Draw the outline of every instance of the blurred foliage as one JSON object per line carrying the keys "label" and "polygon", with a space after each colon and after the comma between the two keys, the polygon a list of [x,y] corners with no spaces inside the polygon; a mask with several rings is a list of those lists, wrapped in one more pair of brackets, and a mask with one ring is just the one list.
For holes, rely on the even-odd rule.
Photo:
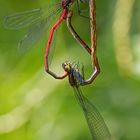
{"label": "blurred foliage", "polygon": [[[27,29],[15,30],[8,30],[4,28],[3,23],[4,16],[12,13],[24,11],[52,3],[57,1],[48,2],[47,0],[1,0],[0,5],[0,66],[0,140],[89,140],[91,139],[86,122],[84,118],[81,110],[74,98],[73,91],[69,85],[67,80],[56,80],[45,73],[43,60],[44,56],[45,48],[44,48],[47,37],[46,36],[32,48],[27,52],[22,54],[17,51],[17,44],[27,31]],[[97,0],[97,19],[98,41],[98,56],[101,68],[101,73],[92,85],[81,88],[86,95],[96,106],[99,110],[109,128],[111,133],[115,140],[140,140],[140,91],[140,43],[139,39],[140,35],[140,0],[134,0],[123,0],[124,7],[121,7],[120,0],[107,0],[104,2],[100,0]],[[61,63],[67,60],[83,63],[85,66],[86,78],[91,74],[91,63],[90,58],[71,36],[66,26],[65,22],[63,22],[57,34],[55,54],[51,66],[51,68],[58,73],[62,73]],[[88,20],[78,16],[75,3],[72,8],[74,10],[73,25],[78,33],[89,43],[90,42],[89,35],[90,28]],[[128,59],[127,54],[131,55],[131,61],[124,61]],[[118,49],[118,47],[123,47],[125,43],[127,49]],[[120,10],[121,9],[129,14],[122,13]],[[126,26],[121,26],[121,23],[125,23]],[[127,62],[127,65],[120,62]],[[127,7],[131,4],[131,8]],[[56,19],[52,23],[48,23],[52,25]],[[115,19],[119,17],[121,19]],[[117,20],[119,23],[116,24]],[[120,59],[118,60],[118,55]]]}

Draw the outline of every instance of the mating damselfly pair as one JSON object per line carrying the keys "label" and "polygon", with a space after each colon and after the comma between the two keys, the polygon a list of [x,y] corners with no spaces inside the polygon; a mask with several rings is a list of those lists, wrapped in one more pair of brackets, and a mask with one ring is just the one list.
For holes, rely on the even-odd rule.
{"label": "mating damselfly pair", "polygon": [[[49,55],[54,33],[61,23],[61,22],[66,20],[67,24],[67,26],[72,35],[89,54],[93,53],[92,52],[92,47],[89,47],[81,38],[74,29],[72,25],[71,20],[73,13],[71,6],[75,3],[77,4],[77,7],[79,15],[84,16],[81,9],[80,8],[80,4],[83,3],[89,5],[90,5],[90,1],[88,0],[61,0],[60,2],[56,4],[52,4],[51,7],[47,6],[47,8],[38,8],[31,10],[19,13],[13,14],[10,15],[5,17],[4,24],[6,28],[11,29],[18,29],[29,26],[29,31],[19,43],[18,46],[21,50],[28,49],[40,39],[48,30],[49,23],[49,21],[56,17],[54,16],[61,12],[60,16],[52,26],[50,30],[48,40],[46,44],[46,50],[44,59],[45,63],[45,68],[46,72],[50,74],[52,76],[57,79],[62,79],[66,77],[66,73],[62,74],[63,75],[58,75],[49,69]],[[91,75],[91,77],[82,85],[89,84],[95,79],[95,78],[98,74],[100,70],[98,63],[97,58],[95,58],[95,52],[94,54],[93,61],[95,65],[95,69]],[[96,24],[95,22],[94,27],[96,30]],[[96,39],[93,40],[96,41]]]}
{"label": "mating damselfly pair", "polygon": [[[51,28],[49,33],[49,37],[46,45],[45,62],[45,69],[47,73],[48,73],[56,79],[63,79],[67,77],[68,75],[70,85],[72,86],[75,92],[76,98],[82,108],[88,124],[90,131],[94,140],[110,140],[111,138],[110,134],[106,125],[103,119],[97,109],[89,102],[87,98],[83,96],[82,92],[79,87],[79,85],[84,85],[91,84],[100,72],[100,69],[98,61],[96,54],[97,36],[96,33],[96,11],[95,0],[61,0],[58,4],[54,4],[53,8],[49,7],[48,11],[44,9],[40,8],[20,13],[10,15],[5,18],[5,22],[4,23],[7,28],[14,29],[19,29],[28,26],[30,26],[29,32],[24,37],[20,42],[19,44],[19,48],[28,48],[42,36],[47,29],[49,21],[57,14],[61,12],[60,16],[56,21]],[[93,71],[90,76],[86,81],[77,69],[70,64],[72,63],[64,63],[62,64],[64,71],[63,75],[58,75],[49,69],[49,54],[52,41],[54,33],[61,23],[66,20],[67,26],[72,35],[78,42],[86,51],[92,59]],[[81,11],[80,8],[80,3],[84,3],[89,5],[90,12],[89,16],[91,29],[91,47],[88,46],[81,38],[77,33],[73,27],[72,24],[71,19],[73,15],[73,10],[72,12],[71,6],[75,3],[77,3],[77,7],[79,15],[83,16]]]}

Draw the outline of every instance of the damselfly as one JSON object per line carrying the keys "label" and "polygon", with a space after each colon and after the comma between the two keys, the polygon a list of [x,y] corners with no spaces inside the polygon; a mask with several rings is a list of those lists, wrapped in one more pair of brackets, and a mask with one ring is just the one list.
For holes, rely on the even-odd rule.
{"label": "damselfly", "polygon": [[83,76],[80,74],[78,66],[74,64],[68,63],[70,62],[66,62],[62,64],[63,68],[68,74],[69,82],[71,86],[72,86],[74,90],[75,96],[84,113],[84,115],[85,117],[92,136],[93,140],[112,140],[110,133],[106,124],[105,123],[103,118],[97,109],[83,94],[79,86],[81,82],[85,81],[84,80]]}

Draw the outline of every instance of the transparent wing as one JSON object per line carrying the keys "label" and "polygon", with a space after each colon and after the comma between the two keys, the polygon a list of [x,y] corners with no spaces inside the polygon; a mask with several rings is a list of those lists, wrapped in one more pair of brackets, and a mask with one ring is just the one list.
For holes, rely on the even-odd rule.
{"label": "transparent wing", "polygon": [[36,24],[30,28],[28,32],[23,38],[24,39],[21,39],[18,45],[18,50],[23,53],[36,43],[40,40],[38,39],[42,39],[41,38],[45,32],[47,28],[47,26],[46,22],[43,21],[41,22],[37,24]]}
{"label": "transparent wing", "polygon": [[57,13],[51,13],[51,15],[45,19],[43,19],[39,22],[35,23],[37,24],[32,25],[30,29],[29,29],[27,34],[22,38],[18,45],[18,50],[23,53],[29,49],[39,41],[47,31],[50,26],[49,24],[52,18],[52,14],[56,14],[54,15],[56,16],[58,12],[59,14],[59,10],[58,9]]}
{"label": "transparent wing", "polygon": [[30,25],[34,23],[38,20],[41,19],[41,15],[42,11],[40,7],[39,9],[34,9],[30,11],[26,11],[24,12],[18,13],[11,15],[5,17],[4,22],[4,26],[8,29],[18,29],[29,26]]}
{"label": "transparent wing", "polygon": [[30,48],[32,46],[39,41],[44,34],[48,28],[51,20],[53,18],[59,13],[61,9],[61,5],[59,3],[57,4],[52,4],[52,5],[41,8],[35,9],[28,11],[23,12],[10,15],[5,17],[4,22],[5,27],[9,29],[18,29],[29,26],[29,29],[27,33],[20,41],[18,45],[18,50],[23,53],[24,52]]}
{"label": "transparent wing", "polygon": [[82,108],[86,119],[91,133],[93,140],[110,140],[112,139],[109,131],[101,115],[97,109],[93,104],[91,104],[89,100],[85,97],[84,96],[81,91],[79,87],[74,87],[75,94],[76,98],[78,101],[81,107]]}
{"label": "transparent wing", "polygon": [[9,15],[4,18],[4,24],[5,28],[10,29],[15,29],[13,30],[23,28],[36,23],[42,21],[43,18],[46,18],[58,11],[60,8],[61,10],[61,5],[59,4],[53,4],[53,5],[41,8],[39,8],[27,11],[22,12]]}

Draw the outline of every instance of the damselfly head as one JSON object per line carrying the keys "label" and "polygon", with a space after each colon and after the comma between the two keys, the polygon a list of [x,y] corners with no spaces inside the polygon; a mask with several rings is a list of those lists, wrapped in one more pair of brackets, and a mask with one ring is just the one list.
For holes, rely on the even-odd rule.
{"label": "damselfly head", "polygon": [[66,62],[62,63],[62,65],[63,69],[67,72],[70,72],[71,68],[71,63],[69,62]]}
{"label": "damselfly head", "polygon": [[77,64],[74,60],[74,62],[66,61],[63,63],[62,64],[63,69],[67,72],[74,71],[72,70],[79,72],[79,61]]}

